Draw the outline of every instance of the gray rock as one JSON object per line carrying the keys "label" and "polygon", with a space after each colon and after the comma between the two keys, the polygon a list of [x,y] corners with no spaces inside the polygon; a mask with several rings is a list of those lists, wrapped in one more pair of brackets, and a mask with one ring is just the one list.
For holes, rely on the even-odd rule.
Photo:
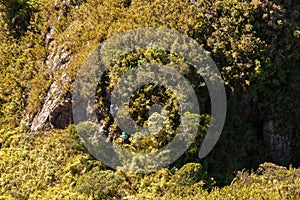
{"label": "gray rock", "polygon": [[280,164],[284,162],[289,160],[291,157],[292,141],[289,135],[288,134],[282,135],[281,136],[278,132],[279,128],[275,122],[273,121],[269,121],[265,123],[264,122],[263,130],[264,144],[265,142],[266,146],[270,148],[273,161]]}
{"label": "gray rock", "polygon": [[[72,100],[71,93],[69,92],[67,87],[73,82],[64,71],[69,67],[73,55],[59,44],[57,42],[54,37],[55,28],[49,20],[50,25],[45,35],[45,42],[48,46],[48,55],[45,64],[50,73],[50,78],[53,78],[54,80],[50,86],[44,99],[42,107],[38,113],[34,116],[32,122],[26,122],[27,125],[30,126],[31,131],[46,130],[53,128],[64,128],[73,122],[72,111]],[[55,7],[58,12],[58,18],[68,15],[71,6],[77,8],[80,4],[74,4],[73,1],[67,0],[56,0]]]}
{"label": "gray rock", "polygon": [[[31,124],[31,131],[46,130],[53,128],[66,128],[69,124],[73,122],[72,113],[72,107],[71,96],[69,92],[63,92],[63,84],[58,85],[56,81],[51,85],[46,97],[42,108],[38,114],[34,118]],[[63,82],[66,84],[70,84],[70,81],[66,78]]]}
{"label": "gray rock", "polygon": [[51,25],[51,28],[50,26],[46,34],[45,39],[45,44],[50,44],[54,39],[53,35],[54,31],[54,29]]}
{"label": "gray rock", "polygon": [[[71,95],[67,93],[66,89],[64,87],[71,84],[71,80],[66,73],[63,73],[60,79],[53,82],[50,87],[44,100],[42,108],[39,113],[36,114],[31,124],[31,131],[46,130],[52,128],[64,128],[69,125],[72,121],[72,114],[71,107],[72,109],[71,99]],[[72,57],[69,53],[59,46],[58,47],[54,40],[49,47],[50,52],[45,62],[47,67],[52,74],[51,74],[54,78],[58,76],[59,72],[68,67]]]}

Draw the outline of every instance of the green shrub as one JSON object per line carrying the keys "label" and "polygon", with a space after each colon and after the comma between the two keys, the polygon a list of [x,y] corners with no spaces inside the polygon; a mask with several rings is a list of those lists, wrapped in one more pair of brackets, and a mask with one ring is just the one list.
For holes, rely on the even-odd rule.
{"label": "green shrub", "polygon": [[[299,26],[299,5],[293,0],[284,2],[279,0],[273,1],[201,0],[194,3],[181,0],[155,0],[151,1],[131,0],[105,1],[99,0],[58,1],[50,0],[14,0],[10,1],[0,0],[0,158],[0,198],[31,199],[85,199],[89,198],[136,199],[293,199],[299,198],[299,169],[291,168],[287,169],[264,163],[257,173],[240,172],[237,176],[233,173],[246,167],[255,167],[259,163],[270,158],[262,143],[261,123],[270,120],[276,120],[280,127],[279,133],[290,136],[295,148],[291,162],[298,163],[299,151],[299,59],[300,53]],[[208,90],[203,86],[203,81],[183,59],[163,49],[151,49],[141,50],[124,56],[111,65],[100,82],[99,94],[112,91],[122,74],[143,62],[170,65],[184,75],[194,86],[203,112],[200,116],[201,121],[195,141],[183,156],[169,168],[164,168],[156,172],[141,175],[109,170],[85,150],[73,126],[65,130],[58,130],[30,133],[22,122],[30,122],[40,109],[50,84],[55,80],[61,85],[61,78],[64,73],[74,80],[79,66],[83,63],[89,52],[106,39],[124,31],[145,27],[158,27],[176,30],[191,37],[210,52],[224,79],[228,96],[228,114],[224,130],[218,143],[209,156],[203,160],[198,159],[197,154],[210,121],[210,106]],[[159,138],[149,138],[139,141],[134,136],[130,138],[131,144],[123,147],[138,152],[152,152],[168,143],[176,133],[176,129],[179,125],[178,103],[173,93],[167,89],[150,84],[136,91],[132,99],[130,113],[136,122],[145,126],[151,123],[147,114],[150,106],[158,102],[148,97],[156,93],[157,98],[170,113],[167,127],[159,133]],[[68,67],[51,71],[46,64],[47,57],[59,49],[63,49],[73,55]],[[108,113],[108,94],[103,97],[96,97],[97,107],[104,113]],[[50,44],[45,42],[46,35],[52,27],[54,42]],[[112,122],[110,126],[113,134],[118,134],[117,122]],[[216,186],[210,176],[214,177],[217,182],[231,185],[220,188]],[[63,91],[70,91],[72,84],[62,86]],[[246,106],[242,104],[245,99],[249,98],[251,103]],[[105,120],[110,121],[112,116],[107,115]]]}

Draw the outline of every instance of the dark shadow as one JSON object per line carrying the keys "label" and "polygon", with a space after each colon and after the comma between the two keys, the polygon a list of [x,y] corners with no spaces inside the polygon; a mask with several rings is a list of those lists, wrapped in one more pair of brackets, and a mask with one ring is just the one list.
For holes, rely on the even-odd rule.
{"label": "dark shadow", "polygon": [[0,5],[2,9],[1,10],[3,14],[3,18],[6,23],[7,23],[10,34],[15,38],[20,38],[26,32],[29,25],[32,14],[34,12],[32,8],[28,5],[28,0],[8,0],[10,1],[4,0],[0,0]]}

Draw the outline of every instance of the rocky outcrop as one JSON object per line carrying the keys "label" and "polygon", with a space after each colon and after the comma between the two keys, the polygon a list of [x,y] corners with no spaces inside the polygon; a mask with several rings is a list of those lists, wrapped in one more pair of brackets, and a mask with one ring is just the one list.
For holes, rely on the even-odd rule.
{"label": "rocky outcrop", "polygon": [[[72,108],[71,97],[70,93],[65,93],[62,89],[62,85],[60,86],[56,83],[58,82],[53,82],[50,88],[44,101],[43,107],[40,111],[34,118],[31,125],[31,131],[45,130],[53,128],[64,128],[68,126],[69,124],[73,122],[72,113]],[[64,82],[69,82],[67,78]],[[67,83],[65,84],[69,84],[71,83]]]}
{"label": "rocky outcrop", "polygon": [[291,158],[292,142],[292,141],[288,134],[280,135],[278,132],[279,128],[274,121],[269,121],[265,123],[264,122],[263,130],[264,144],[265,142],[266,146],[270,148],[273,161],[277,163],[283,163],[287,161]]}
{"label": "rocky outcrop", "polygon": [[[42,130],[46,130],[52,128],[64,128],[69,125],[72,121],[72,113],[71,94],[64,90],[64,86],[71,84],[71,80],[66,73],[63,73],[60,79],[53,82],[50,87],[44,100],[43,106],[39,113],[36,114],[31,124],[31,130],[33,131]],[[70,55],[62,49],[58,48],[58,50],[56,49],[49,55],[46,62],[46,66],[52,71],[55,76],[56,72],[64,68],[68,67],[72,55]]]}
{"label": "rocky outcrop", "polygon": [[262,133],[265,147],[270,150],[272,161],[278,164],[283,164],[290,160],[292,152],[293,147],[293,143],[291,130],[281,130],[282,125],[280,125],[273,120],[268,121],[264,122],[259,118],[259,114],[253,105],[253,101],[249,95],[243,95],[240,106],[241,113],[241,117],[247,121],[254,125],[255,128],[258,133]]}
{"label": "rocky outcrop", "polygon": [[[64,128],[73,122],[72,113],[72,100],[71,93],[66,91],[65,87],[71,84],[72,81],[64,71],[64,69],[68,68],[73,55],[64,48],[61,47],[56,41],[53,35],[56,27],[50,26],[47,31],[45,35],[45,42],[48,46],[48,55],[45,64],[50,73],[50,78],[53,78],[55,80],[50,86],[45,98],[44,97],[43,105],[41,109],[34,117],[31,123],[30,127],[31,131],[45,130],[53,128]],[[68,1],[57,1],[55,7],[61,11],[60,15],[68,15],[68,9],[64,9],[69,6],[79,6],[77,5],[73,5]]]}

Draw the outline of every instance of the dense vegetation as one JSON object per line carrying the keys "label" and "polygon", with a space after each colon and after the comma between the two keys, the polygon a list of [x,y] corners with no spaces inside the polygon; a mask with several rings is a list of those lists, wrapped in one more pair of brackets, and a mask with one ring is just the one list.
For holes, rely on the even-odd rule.
{"label": "dense vegetation", "polygon": [[[166,1],[162,0],[117,0],[112,2],[104,0],[69,0],[65,1],[43,0],[0,0],[0,107],[0,198],[32,199],[36,198],[57,199],[65,198],[78,199],[94,198],[99,199],[256,199],[296,199],[300,197],[300,173],[299,169],[300,141],[299,91],[300,85],[300,6],[297,0],[275,1],[200,0],[193,3],[181,0]],[[227,117],[224,130],[219,141],[211,153],[201,161],[197,154],[210,120],[209,96],[206,88],[198,86],[203,82],[178,55],[173,55],[163,49],[148,49],[125,55],[115,62],[100,80],[96,107],[104,116],[103,122],[109,127],[110,134],[118,136],[120,130],[109,114],[109,96],[120,76],[127,70],[139,65],[139,61],[170,65],[180,71],[194,85],[201,107],[201,125],[195,141],[182,157],[170,166],[149,174],[123,173],[122,169],[112,170],[95,159],[87,152],[79,139],[73,124],[63,130],[40,131],[32,133],[26,125],[42,107],[43,101],[51,83],[55,80],[60,83],[65,74],[74,81],[76,71],[91,51],[102,41],[124,31],[145,27],[156,27],[176,30],[194,39],[210,52],[220,71],[225,82],[228,101]],[[130,137],[131,144],[123,145],[117,138],[114,143],[138,152],[153,151],[165,145],[173,136],[178,125],[177,104],[174,95],[165,88],[150,84],[136,91],[131,103],[131,116],[140,125],[150,123],[147,112],[152,104],[160,102],[171,114],[169,124],[156,139],[146,137],[142,142]],[[277,134],[288,136],[293,143],[291,157],[281,163],[289,167],[280,167],[264,161],[272,161],[270,151],[263,141],[262,124],[271,120],[277,123]],[[67,52],[64,63],[69,62],[68,67],[47,68],[47,63],[53,52]],[[72,85],[62,85],[65,92],[72,90]],[[143,98],[155,93],[156,99]]]}

